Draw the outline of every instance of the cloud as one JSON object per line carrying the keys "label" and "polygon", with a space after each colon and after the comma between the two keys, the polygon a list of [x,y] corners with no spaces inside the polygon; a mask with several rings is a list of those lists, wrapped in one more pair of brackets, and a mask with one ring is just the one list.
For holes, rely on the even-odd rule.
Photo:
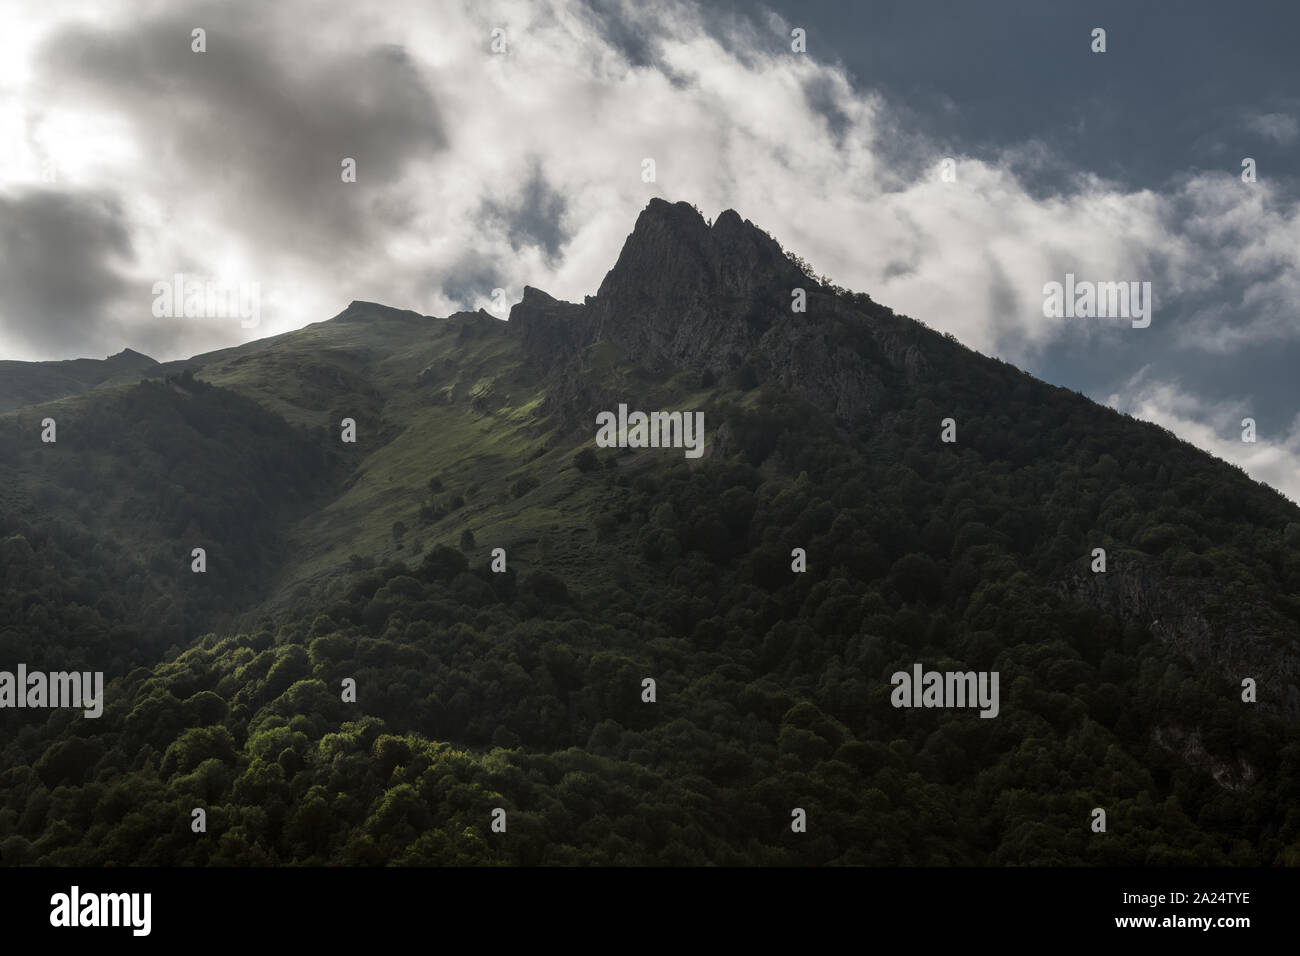
{"label": "cloud", "polygon": [[[842,284],[860,289],[985,351],[1023,362],[1062,332],[1041,314],[1042,286],[1070,271],[1082,278],[1153,281],[1166,318],[1183,294],[1196,299],[1178,334],[1193,346],[1226,352],[1261,335],[1294,336],[1295,208],[1277,209],[1267,183],[1232,191],[1233,178],[1189,175],[1173,195],[1125,191],[1094,176],[1076,175],[1068,193],[1035,197],[1015,172],[1063,164],[1042,142],[1012,143],[995,160],[956,155],[957,182],[941,182],[937,167],[946,152],[908,130],[904,118],[878,95],[855,87],[840,64],[793,53],[783,19],[724,16],[684,2],[451,5],[437,19],[417,15],[419,3],[398,4],[387,18],[344,7],[322,18],[306,3],[237,2],[155,7],[152,16],[63,24],[45,35],[36,58],[38,125],[63,152],[58,164],[121,196],[141,258],[141,285],[181,269],[318,290],[255,334],[285,330],[329,314],[351,298],[373,299],[436,314],[486,304],[492,289],[476,287],[489,274],[518,294],[527,283],[574,300],[595,290],[640,209],[651,196],[690,200],[711,213],[734,207]],[[191,51],[190,29],[205,24],[208,53]],[[342,158],[357,159],[358,183],[340,182]],[[655,160],[657,182],[640,179],[645,158]],[[103,141],[58,134],[80,126]],[[505,52],[492,50],[492,30],[503,30]],[[1208,259],[1221,284],[1206,285]]]}
{"label": "cloud", "polygon": [[1282,145],[1288,145],[1296,140],[1300,132],[1300,125],[1295,117],[1287,114],[1274,112],[1275,113],[1252,114],[1247,120],[1247,127],[1253,132]]}
{"label": "cloud", "polygon": [[110,316],[112,304],[122,299],[128,286],[121,269],[132,257],[132,245],[121,207],[112,198],[94,194],[74,195],[44,188],[13,199],[0,195],[0,333],[18,349],[37,354],[55,353],[75,341],[82,350],[112,352],[120,331]]}
{"label": "cloud", "polygon": [[[305,243],[307,253],[316,252],[323,238],[346,231],[368,238],[377,230],[405,225],[399,209],[374,207],[366,189],[340,189],[340,162],[346,157],[357,160],[360,181],[398,181],[405,166],[447,145],[437,106],[415,63],[401,45],[379,41],[353,46],[331,32],[313,31],[307,23],[286,21],[265,3],[216,4],[195,4],[191,10],[113,27],[71,26],[49,38],[42,59],[51,107],[106,111],[126,121],[144,162],[131,173],[131,187],[163,193],[185,213],[222,214],[232,226],[242,224],[257,238]],[[207,23],[207,52],[193,52],[190,34],[195,23]]]}
{"label": "cloud", "polygon": [[[54,257],[59,222],[84,221],[88,228],[65,255],[87,265],[79,293],[53,289],[50,274],[10,269],[0,301],[0,354],[52,358],[128,344],[164,359],[300,327],[364,298],[432,314],[489,306],[496,286],[518,299],[526,283],[575,302],[596,290],[648,199],[690,200],[710,215],[732,207],[828,275],[983,351],[1025,366],[1080,330],[1042,315],[1043,286],[1071,272],[1083,280],[1152,282],[1156,310],[1149,330],[1117,323],[1088,330],[1118,355],[1239,355],[1264,343],[1300,343],[1300,206],[1264,165],[1259,183],[1242,184],[1235,169],[1174,171],[1158,190],[1130,188],[1083,170],[1042,138],[980,145],[977,156],[923,133],[910,110],[857,83],[837,60],[791,52],[788,22],[769,10],[746,16],[678,0],[642,3],[565,0],[443,3],[434,17],[420,0],[320,8],[306,0],[157,3],[102,2],[40,9],[0,43],[0,134],[23,171],[53,160],[64,205],[33,199],[45,186],[0,178],[0,198],[27,206],[26,227]],[[150,287],[180,271],[275,289],[256,330],[231,322],[157,320],[149,313]],[[1276,104],[1245,122],[1271,143],[1294,140],[1294,120]],[[57,302],[66,336],[28,330],[30,307]],[[190,30],[207,29],[207,53],[191,51]],[[341,182],[340,161],[357,160],[357,183]],[[946,157],[955,159],[955,183],[938,174]],[[654,159],[656,181],[641,179],[645,159]],[[493,52],[493,30],[506,40],[504,52]],[[832,46],[815,35],[810,51]]]}

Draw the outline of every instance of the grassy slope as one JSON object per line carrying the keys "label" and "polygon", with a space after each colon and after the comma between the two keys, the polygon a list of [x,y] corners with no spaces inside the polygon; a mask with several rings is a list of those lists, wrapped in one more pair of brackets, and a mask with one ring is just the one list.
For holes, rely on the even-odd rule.
{"label": "grassy slope", "polygon": [[[538,413],[545,397],[540,371],[525,365],[519,343],[497,319],[468,315],[439,319],[354,307],[347,320],[325,321],[288,334],[160,367],[165,374],[193,368],[196,379],[245,395],[341,456],[343,480],[336,496],[286,530],[291,551],[269,591],[284,598],[344,572],[351,554],[380,563],[395,559],[420,560],[416,553],[442,543],[456,547],[468,527],[478,540],[473,560],[487,561],[491,547],[506,547],[511,567],[522,568],[543,558],[569,569],[602,564],[591,552],[597,491],[590,483],[561,480],[580,444],[590,440],[590,434],[558,436]],[[1,492],[5,504],[32,518],[63,517],[119,539],[143,559],[147,544],[157,547],[157,529],[144,522],[106,524],[88,509],[78,515],[72,495],[54,497],[40,489],[51,483],[50,460],[67,456],[100,475],[114,515],[137,489],[114,481],[114,462],[77,444],[76,423],[93,404],[127,396],[134,385],[115,385],[0,415],[0,430],[38,444],[40,420],[48,415],[59,422],[59,442],[10,470]],[[422,505],[447,503],[459,494],[467,502],[428,525],[419,519]],[[625,359],[613,348],[602,348],[592,361],[599,374],[614,374]],[[357,444],[340,442],[340,419],[357,420]],[[525,475],[537,481],[538,487],[517,499],[511,489]],[[398,542],[391,532],[396,521],[410,529]],[[427,485],[437,475],[445,489],[433,495]]]}
{"label": "grassy slope", "polygon": [[[564,480],[576,450],[595,433],[557,434],[539,413],[546,395],[539,370],[526,365],[518,340],[497,319],[464,315],[446,320],[355,309],[351,318],[314,324],[254,351],[238,349],[190,363],[200,365],[196,378],[247,395],[293,424],[319,431],[320,440],[343,453],[347,477],[338,496],[288,531],[292,552],[272,590],[283,596],[302,595],[345,571],[350,554],[376,561],[419,560],[418,554],[440,543],[458,547],[463,530],[471,529],[477,543],[471,558],[486,563],[493,547],[506,547],[510,566],[521,570],[542,559],[568,572],[585,568],[598,577],[603,564],[591,525],[600,500],[597,485]],[[634,373],[616,348],[601,347],[592,354],[593,373],[625,377]],[[466,503],[427,525],[419,517],[424,504],[447,504],[459,494]],[[357,420],[357,444],[340,442],[340,419]],[[527,475],[539,486],[516,499],[512,486]],[[427,486],[433,476],[442,480],[444,490],[432,494]],[[397,521],[409,529],[399,542],[391,532]]]}

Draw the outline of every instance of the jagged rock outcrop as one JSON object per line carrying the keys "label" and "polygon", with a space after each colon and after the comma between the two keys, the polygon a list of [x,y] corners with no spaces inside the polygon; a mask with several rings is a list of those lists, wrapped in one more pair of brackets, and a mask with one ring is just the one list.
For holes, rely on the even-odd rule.
{"label": "jagged rock outcrop", "polygon": [[[523,336],[530,354],[563,367],[550,410],[556,412],[584,399],[575,381],[582,351],[600,342],[620,348],[630,360],[655,374],[688,368],[723,380],[749,365],[760,380],[771,381],[834,413],[844,423],[873,411],[893,374],[912,382],[927,371],[921,351],[875,320],[854,297],[836,295],[802,272],[773,238],[729,209],[710,226],[691,205],[655,199],[642,211],[616,262],[593,297],[580,304],[563,302],[529,286],[510,314],[510,326]],[[798,287],[807,293],[807,311],[792,311],[792,291]]]}
{"label": "jagged rock outcrop", "polygon": [[710,228],[691,205],[653,200],[640,215],[615,264],[602,283],[593,302],[595,336],[620,343],[652,370],[668,364],[727,371],[738,367],[751,356],[762,336],[782,312],[790,316],[791,288],[810,284],[774,240],[729,209]]}
{"label": "jagged rock outcrop", "polygon": [[525,285],[522,300],[513,306],[509,317],[510,329],[522,336],[529,355],[550,357],[571,356],[595,341],[588,307],[555,299],[545,292]]}

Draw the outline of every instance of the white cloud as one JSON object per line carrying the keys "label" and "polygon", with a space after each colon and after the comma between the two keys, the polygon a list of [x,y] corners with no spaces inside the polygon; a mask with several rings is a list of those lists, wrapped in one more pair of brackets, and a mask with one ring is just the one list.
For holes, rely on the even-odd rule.
{"label": "white cloud", "polygon": [[[463,292],[469,272],[499,275],[516,296],[526,282],[572,300],[594,291],[640,209],[651,195],[693,201],[710,215],[732,206],[833,277],[982,350],[1022,362],[1062,330],[1042,315],[1042,285],[1070,272],[1081,278],[1154,281],[1157,307],[1229,274],[1254,280],[1238,304],[1255,316],[1248,326],[1220,322],[1212,303],[1178,334],[1201,347],[1224,351],[1263,335],[1295,337],[1296,209],[1274,210],[1265,182],[1247,190],[1230,177],[1187,179],[1176,197],[1124,190],[1087,176],[1069,196],[1035,200],[1009,170],[1049,151],[1040,143],[1012,145],[1003,165],[957,156],[957,183],[939,181],[940,151],[922,144],[903,156],[889,152],[894,123],[881,97],[854,90],[839,67],[790,52],[787,26],[773,15],[763,26],[733,24],[719,39],[690,4],[671,2],[622,9],[656,64],[635,67],[611,41],[591,8],[578,2],[462,4],[429,18],[420,3],[399,4],[381,19],[362,6],[335,8],[327,18],[301,0],[266,10],[259,4],[200,5],[214,52],[256,23],[266,39],[261,51],[294,83],[330,82],[329,61],[355,70],[359,52],[399,44],[432,92],[450,145],[412,158],[380,179],[362,163],[358,186],[322,190],[304,209],[269,206],[262,168],[241,168],[240,140],[271,107],[248,101],[239,114],[194,81],[203,62],[198,54],[146,61],[141,74],[176,91],[176,130],[162,128],[125,89],[88,92],[65,77],[36,74],[25,90],[27,113],[38,115],[37,143],[79,185],[123,191],[136,215],[137,277],[146,284],[184,260],[199,268],[218,250],[221,267],[319,292],[257,334],[299,327],[357,296],[440,314],[458,307],[444,287]],[[512,248],[505,231],[482,221],[483,208],[516,194],[536,169],[568,203],[558,225],[568,238],[554,260],[537,247]],[[380,244],[356,249],[316,216],[350,188],[364,191]],[[205,152],[228,140],[231,166],[216,171],[187,164],[185,138],[203,134]],[[220,136],[187,126],[186,110],[230,122]],[[841,125],[837,138],[805,93],[811,86]],[[32,48],[67,24],[46,18],[28,38]],[[1171,234],[1175,208],[1191,207],[1189,233]],[[505,28],[509,53],[489,52],[492,28]],[[639,180],[643,157],[657,161],[658,183]],[[129,326],[139,304],[123,302],[114,317]],[[116,26],[158,44],[135,20]],[[325,155],[306,159],[334,168],[339,158]],[[484,305],[491,290],[485,287],[471,305]],[[1207,276],[1207,258],[1221,271]]]}
{"label": "white cloud", "polygon": [[1252,114],[1247,121],[1247,125],[1253,132],[1282,145],[1287,145],[1295,141],[1300,132],[1300,125],[1295,117],[1287,114],[1274,112],[1263,114]]}

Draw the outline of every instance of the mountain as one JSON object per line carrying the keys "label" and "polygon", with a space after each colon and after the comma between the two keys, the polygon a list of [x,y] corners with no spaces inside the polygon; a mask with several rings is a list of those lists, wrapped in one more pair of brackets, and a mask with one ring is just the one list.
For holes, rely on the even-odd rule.
{"label": "mountain", "polygon": [[[975,352],[859,294],[825,284],[773,238],[731,210],[709,223],[690,204],[650,201],[595,295],[570,304],[528,287],[505,323],[480,312],[433,318],[365,301],[297,332],[140,370],[147,379],[49,395],[0,416],[0,667],[105,670],[104,716],[0,710],[0,863],[112,863],[1105,864],[1300,863],[1300,509],[1276,492],[1174,437]],[[635,411],[704,415],[702,455],[674,447],[607,447],[596,442],[600,416]],[[997,716],[962,707],[900,707],[893,675],[923,671],[999,675]],[[206,808],[207,834],[190,830],[193,808]],[[45,417],[57,421],[58,442],[40,442]],[[508,840],[491,829],[496,808],[506,811]],[[193,548],[205,548],[207,571],[193,573]]]}
{"label": "mountain", "polygon": [[81,393],[109,384],[135,381],[147,375],[158,363],[146,356],[128,348],[103,360],[84,359],[38,362],[0,361],[0,412]]}
{"label": "mountain", "polygon": [[[719,380],[742,371],[790,390],[845,421],[867,414],[884,399],[885,389],[903,387],[919,373],[923,353],[906,339],[906,326],[890,323],[891,312],[874,308],[869,299],[854,303],[827,292],[788,257],[775,240],[728,209],[709,227],[693,206],[654,199],[641,214],[618,259],[594,298],[580,307],[556,302],[538,291],[526,288],[522,302],[511,311],[511,324],[523,326],[526,341],[533,352],[588,348],[602,342],[619,347],[646,369],[691,368]],[[792,289],[805,288],[811,302],[806,313],[791,314]]]}

